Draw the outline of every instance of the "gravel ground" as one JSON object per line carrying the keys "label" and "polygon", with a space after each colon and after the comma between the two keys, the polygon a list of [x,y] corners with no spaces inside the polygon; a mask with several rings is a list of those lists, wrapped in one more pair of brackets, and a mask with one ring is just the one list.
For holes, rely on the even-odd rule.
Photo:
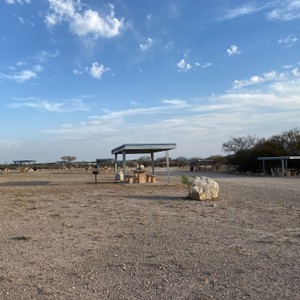
{"label": "gravel ground", "polygon": [[[171,171],[169,185],[164,170],[158,171],[157,184],[124,184],[113,183],[113,175],[99,175],[98,184],[94,184],[94,176],[82,170],[52,171],[25,173],[9,173],[0,177],[0,300],[29,299],[196,299],[300,299],[300,217],[300,178],[251,177],[212,173],[195,173]],[[186,200],[187,190],[179,183],[182,174],[209,176],[220,184],[220,194],[218,200],[213,202],[202,202]]]}

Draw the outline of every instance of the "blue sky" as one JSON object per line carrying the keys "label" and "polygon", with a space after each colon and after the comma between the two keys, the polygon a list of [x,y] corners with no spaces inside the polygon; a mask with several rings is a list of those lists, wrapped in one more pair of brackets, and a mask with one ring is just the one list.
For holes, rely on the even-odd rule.
{"label": "blue sky", "polygon": [[171,157],[205,157],[222,153],[222,144],[232,137],[255,135],[259,137],[268,137],[300,126],[300,0],[243,1],[237,0],[113,0],[109,2],[97,0],[0,0],[0,162],[7,163],[20,159],[34,159],[40,162],[57,161],[64,155],[75,155],[79,161],[111,156],[111,149],[125,143],[176,143],[178,148],[170,153]]}

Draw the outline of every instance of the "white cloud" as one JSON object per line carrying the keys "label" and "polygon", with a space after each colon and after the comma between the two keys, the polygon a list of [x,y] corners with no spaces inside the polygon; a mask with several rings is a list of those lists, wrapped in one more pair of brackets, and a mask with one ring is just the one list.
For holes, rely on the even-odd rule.
{"label": "white cloud", "polygon": [[74,69],[73,72],[73,74],[77,75],[81,75],[82,73],[80,70],[76,69]]}
{"label": "white cloud", "polygon": [[266,81],[274,80],[277,76],[278,77],[277,73],[275,71],[271,71],[271,72],[265,74],[261,76],[254,75],[248,79],[244,80],[235,80],[233,84],[233,88],[236,89],[257,84],[262,83]]}
{"label": "white cloud", "polygon": [[241,52],[239,48],[237,48],[239,47],[235,45],[231,45],[230,48],[227,49],[227,52],[228,56],[232,56],[241,54]]}
{"label": "white cloud", "polygon": [[162,103],[165,104],[170,105],[174,107],[183,107],[187,106],[187,102],[185,100],[177,99],[172,99],[170,100],[163,100]]}
{"label": "white cloud", "polygon": [[47,100],[43,100],[36,98],[30,97],[28,98],[23,98],[15,99],[15,101],[9,104],[9,107],[14,109],[29,108],[36,110],[42,111],[55,112],[65,112],[84,111],[88,111],[89,107],[84,103],[82,99],[78,98],[59,102],[52,102]]}
{"label": "white cloud", "polygon": [[34,55],[33,58],[40,63],[44,63],[45,62],[50,58],[54,58],[58,56],[59,56],[60,53],[59,50],[55,50],[51,52],[51,51],[42,50]]}
{"label": "white cloud", "polygon": [[[45,63],[50,58],[55,58],[60,54],[58,50],[52,51],[47,51],[43,50],[34,55],[27,58],[23,60],[16,61],[14,65],[7,68],[12,71],[9,73],[0,73],[0,80],[9,80],[14,81],[18,83],[22,83],[29,80],[37,78],[39,73],[43,70],[43,66],[41,64]],[[29,67],[33,62],[34,63],[32,67]]]}
{"label": "white cloud", "polygon": [[177,63],[178,71],[183,72],[189,71],[192,67],[192,65],[191,64],[186,62],[185,59],[182,59]]}
{"label": "white cloud", "polygon": [[100,80],[105,72],[110,71],[110,68],[105,67],[102,63],[101,65],[96,62],[94,62],[91,67],[87,69],[88,73],[93,77]]}
{"label": "white cloud", "polygon": [[300,18],[300,1],[298,0],[283,0],[279,1],[273,1],[275,8],[268,12],[267,15],[267,19],[272,20],[285,21],[289,21],[293,20],[298,19]]}
{"label": "white cloud", "polygon": [[299,77],[300,75],[299,69],[297,67],[292,69],[291,69],[290,65],[289,67],[290,71],[282,72],[279,73],[275,71],[270,71],[272,72],[265,73],[260,76],[256,75],[244,80],[235,80],[233,84],[233,89],[237,89],[259,84],[272,81],[281,81],[286,80],[290,78],[297,77]]}
{"label": "white cloud", "polygon": [[39,65],[36,65],[31,68],[33,69],[28,69],[17,72],[13,72],[12,74],[8,74],[0,73],[0,80],[9,80],[14,81],[18,83],[22,83],[29,80],[36,78],[37,78],[37,74],[42,71],[43,68]]}
{"label": "white cloud", "polygon": [[[181,72],[186,72],[192,69],[202,68],[203,69],[210,67],[213,64],[209,62],[203,64],[198,62],[193,63],[187,62],[185,58],[183,58],[177,63],[178,71]],[[187,55],[183,56],[186,57]]]}
{"label": "white cloud", "polygon": [[147,38],[147,39],[144,44],[140,44],[139,47],[142,51],[149,51],[151,48],[153,44],[153,40],[151,38]]}
{"label": "white cloud", "polygon": [[228,9],[222,12],[222,16],[218,19],[223,20],[229,20],[257,13],[264,11],[266,19],[272,21],[289,21],[294,20],[300,18],[300,0],[271,0],[262,5],[256,3],[252,1],[241,6],[236,7],[231,9]]}
{"label": "white cloud", "polygon": [[204,69],[209,67],[213,65],[211,64],[213,63],[209,62],[203,64],[196,62],[195,65],[196,67],[200,67]]}
{"label": "white cloud", "polygon": [[96,37],[110,38],[119,35],[121,30],[124,26],[124,20],[116,18],[114,11],[114,6],[111,4],[108,5],[109,11],[107,14],[100,14],[96,11],[89,9],[83,10],[83,6],[80,0],[49,0],[50,4],[50,11],[45,18],[45,22],[49,27],[53,27],[60,23],[64,22],[68,23],[71,31],[75,34],[81,36],[93,35]]}
{"label": "white cloud", "polygon": [[288,47],[290,47],[294,45],[298,40],[296,36],[292,35],[288,35],[287,37],[279,39],[278,42],[280,44],[282,44]]}
{"label": "white cloud", "polygon": [[226,20],[235,19],[235,18],[251,14],[255,13],[263,9],[265,7],[258,7],[255,3],[251,2],[249,3],[248,3],[233,9],[229,9],[224,12],[222,18],[220,19]]}
{"label": "white cloud", "polygon": [[30,0],[6,0],[4,1],[8,4],[14,4],[18,3],[20,4],[27,3],[28,4],[32,1]]}

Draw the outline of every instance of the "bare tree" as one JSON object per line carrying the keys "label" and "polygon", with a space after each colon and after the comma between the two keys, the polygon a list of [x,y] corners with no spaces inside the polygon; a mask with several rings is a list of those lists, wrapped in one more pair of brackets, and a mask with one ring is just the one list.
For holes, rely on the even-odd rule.
{"label": "bare tree", "polygon": [[249,135],[246,137],[236,137],[238,138],[231,137],[229,141],[225,143],[223,143],[222,147],[223,151],[230,154],[231,153],[236,153],[240,151],[246,151],[250,150],[254,147],[258,140],[257,138]]}

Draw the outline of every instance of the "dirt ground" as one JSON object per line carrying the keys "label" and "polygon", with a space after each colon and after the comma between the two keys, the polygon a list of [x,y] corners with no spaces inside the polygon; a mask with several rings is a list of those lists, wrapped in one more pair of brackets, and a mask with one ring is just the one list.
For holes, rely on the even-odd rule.
{"label": "dirt ground", "polygon": [[[0,176],[0,300],[34,299],[193,299],[300,299],[300,178],[246,177],[213,173],[195,173],[171,171],[169,185],[164,170],[159,170],[156,184],[122,184],[113,182],[113,175],[98,175],[98,184],[94,184],[94,175],[84,170],[50,170],[27,173],[11,173]],[[186,188],[179,183],[181,174],[210,176],[220,185],[219,200],[212,202],[188,201]]]}

